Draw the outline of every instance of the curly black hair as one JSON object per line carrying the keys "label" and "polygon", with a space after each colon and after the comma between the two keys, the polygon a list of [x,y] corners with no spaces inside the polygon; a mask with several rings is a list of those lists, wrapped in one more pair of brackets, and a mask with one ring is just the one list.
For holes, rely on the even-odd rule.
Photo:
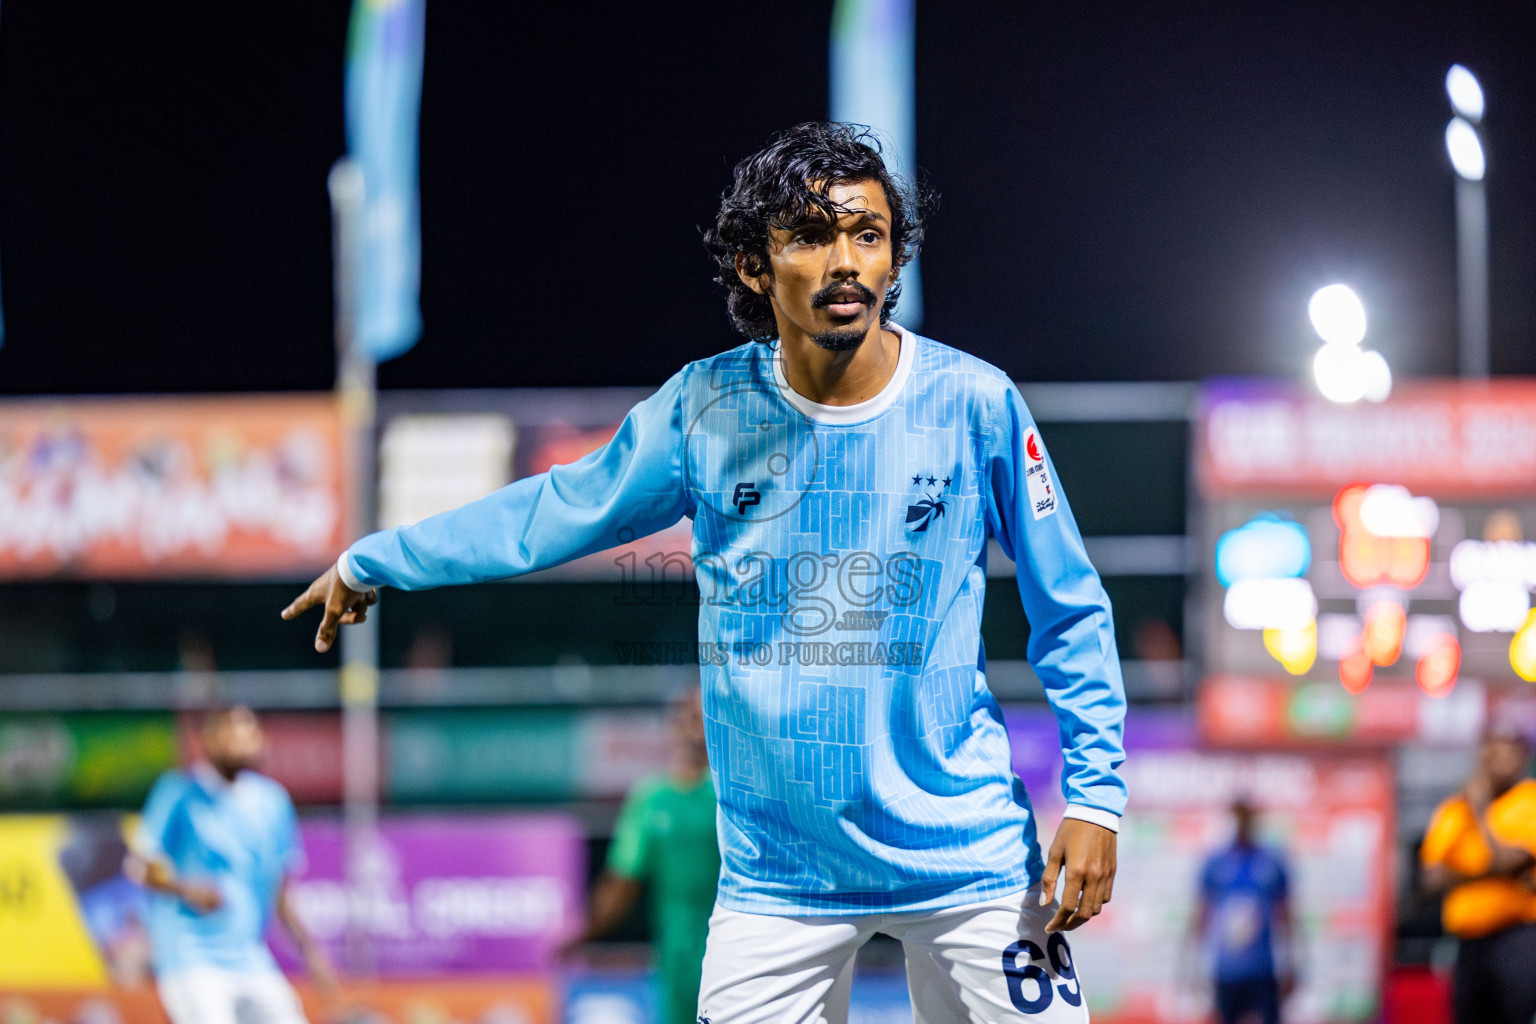
{"label": "curly black hair", "polygon": [[[765,148],[735,165],[733,185],[723,196],[716,224],[704,233],[704,243],[717,265],[716,282],[726,288],[729,313],[736,328],[752,340],[772,341],[778,333],[769,298],[755,292],[742,282],[736,267],[737,256],[743,256],[743,269],[751,276],[769,273],[768,244],[770,229],[794,229],[815,216],[814,210],[831,222],[845,211],[827,197],[832,187],[868,180],[880,182],[892,214],[891,237],[894,267],[900,268],[916,257],[924,236],[926,216],[932,207],[932,196],[925,188],[892,175],[884,164],[880,140],[865,126],[833,122],[805,122],[779,134]],[[899,300],[901,287],[899,280],[888,289],[879,317],[882,325],[887,323]]]}

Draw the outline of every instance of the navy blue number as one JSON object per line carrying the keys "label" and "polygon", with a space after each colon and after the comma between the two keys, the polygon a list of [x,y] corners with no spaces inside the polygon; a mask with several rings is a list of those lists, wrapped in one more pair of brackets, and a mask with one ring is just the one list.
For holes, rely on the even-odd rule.
{"label": "navy blue number", "polygon": [[[1011,1001],[1018,1010],[1026,1014],[1035,1014],[1043,1011],[1052,1003],[1053,994],[1048,974],[1042,967],[1035,965],[1032,961],[1044,959],[1044,955],[1038,945],[1025,939],[1012,944],[1003,951],[1002,964]],[[1025,980],[1033,981],[1038,989],[1036,995],[1029,999],[1025,998],[1023,987]],[[1029,963],[1021,968],[1016,959],[1021,952],[1028,954]]]}
{"label": "navy blue number", "polygon": [[1065,984],[1056,986],[1056,990],[1069,1005],[1076,1007],[1082,1005],[1081,984],[1076,978],[1071,951],[1064,936],[1059,932],[1051,935],[1047,945],[1052,968],[1058,976],[1074,984],[1071,990]]}

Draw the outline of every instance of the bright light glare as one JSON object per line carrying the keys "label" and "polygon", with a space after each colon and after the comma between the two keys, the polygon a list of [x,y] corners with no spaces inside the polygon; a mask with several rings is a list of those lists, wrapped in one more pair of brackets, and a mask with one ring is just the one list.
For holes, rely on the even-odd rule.
{"label": "bright light glare", "polygon": [[1453,584],[1462,590],[1476,582],[1487,580],[1516,580],[1527,589],[1536,588],[1536,542],[1508,541],[1484,541],[1469,539],[1458,542],[1452,551],[1450,561],[1450,574]]}
{"label": "bright light glare", "polygon": [[1218,580],[1227,587],[1238,579],[1296,577],[1304,575],[1310,563],[1311,551],[1305,528],[1298,523],[1283,521],[1268,514],[1262,514],[1249,522],[1222,535],[1216,546],[1215,561]]}
{"label": "bright light glare", "polygon": [[1517,674],[1527,682],[1536,682],[1536,612],[1532,612],[1511,642],[1510,653],[1511,664]]}
{"label": "bright light glare", "polygon": [[1377,601],[1365,614],[1362,641],[1363,650],[1375,665],[1386,667],[1396,663],[1401,653],[1406,625],[1406,614],[1402,605],[1394,601]]}
{"label": "bright light glare", "polygon": [[1363,398],[1367,384],[1363,353],[1352,345],[1327,344],[1320,348],[1314,359],[1314,376],[1320,392],[1330,401],[1342,403],[1352,403]]}
{"label": "bright light glare", "polygon": [[1429,640],[1429,649],[1418,661],[1415,673],[1420,688],[1431,698],[1441,698],[1449,694],[1456,684],[1461,657],[1459,641],[1452,635],[1444,634]]}
{"label": "bright light glare", "polygon": [[1392,378],[1390,369],[1384,357],[1378,351],[1368,350],[1362,353],[1363,397],[1367,402],[1378,403],[1384,401],[1390,394],[1392,386]]}
{"label": "bright light glare", "polygon": [[1465,67],[1456,63],[1448,71],[1445,84],[1454,111],[1474,124],[1480,122],[1484,112],[1484,94],[1476,77]]}
{"label": "bright light glare", "polygon": [[1236,629],[1272,629],[1289,630],[1304,629],[1316,622],[1317,600],[1310,584],[1306,579],[1292,578],[1264,579],[1264,578],[1239,579],[1228,589],[1223,606],[1224,616],[1229,625]]}
{"label": "bright light glare", "polygon": [[1466,628],[1474,632],[1516,632],[1522,628],[1530,612],[1530,594],[1521,582],[1514,580],[1481,580],[1471,584],[1462,592],[1459,602],[1460,617]]}
{"label": "bright light glare", "polygon": [[1333,284],[1320,289],[1310,299],[1308,309],[1309,317],[1316,331],[1329,345],[1357,346],[1366,334],[1366,313],[1360,299],[1346,284]]}
{"label": "bright light glare", "polygon": [[1317,658],[1317,632],[1315,623],[1299,629],[1266,629],[1263,633],[1263,639],[1266,650],[1292,675],[1301,675],[1310,670]]}
{"label": "bright light glare", "polygon": [[1359,507],[1360,522],[1365,529],[1377,537],[1405,537],[1428,538],[1433,536],[1439,524],[1438,506],[1431,497],[1414,497],[1408,489],[1397,485],[1377,484],[1367,489]]}
{"label": "bright light glare", "polygon": [[1448,123],[1445,135],[1447,149],[1457,174],[1465,180],[1478,181],[1483,179],[1485,172],[1485,160],[1483,150],[1476,129],[1466,120],[1458,116]]}

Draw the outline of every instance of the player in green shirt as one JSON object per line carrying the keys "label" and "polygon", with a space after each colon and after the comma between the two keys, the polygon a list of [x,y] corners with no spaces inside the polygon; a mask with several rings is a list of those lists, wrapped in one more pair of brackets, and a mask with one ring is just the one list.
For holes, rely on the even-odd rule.
{"label": "player in green shirt", "polygon": [[716,828],[716,799],[708,767],[699,694],[695,690],[673,702],[671,724],[675,743],[674,764],[669,772],[640,780],[631,790],[619,815],[605,868],[592,893],[588,925],[576,943],[596,938],[613,930],[630,912],[645,884],[650,888],[650,921],[654,939],[659,993],[659,1024],[695,1024],[702,963],[710,916],[715,902],[720,865]]}

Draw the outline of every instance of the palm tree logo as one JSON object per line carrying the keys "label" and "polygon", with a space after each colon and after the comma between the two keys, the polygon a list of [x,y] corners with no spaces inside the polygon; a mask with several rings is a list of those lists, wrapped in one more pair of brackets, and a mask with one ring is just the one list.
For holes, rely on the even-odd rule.
{"label": "palm tree logo", "polygon": [[921,485],[926,482],[929,487],[939,485],[938,489],[930,494],[925,492],[925,497],[914,504],[908,506],[905,523],[912,528],[910,532],[926,532],[934,520],[946,514],[947,502],[940,496],[951,482],[951,477],[945,477],[942,481],[931,475],[916,474],[912,481],[914,485]]}

